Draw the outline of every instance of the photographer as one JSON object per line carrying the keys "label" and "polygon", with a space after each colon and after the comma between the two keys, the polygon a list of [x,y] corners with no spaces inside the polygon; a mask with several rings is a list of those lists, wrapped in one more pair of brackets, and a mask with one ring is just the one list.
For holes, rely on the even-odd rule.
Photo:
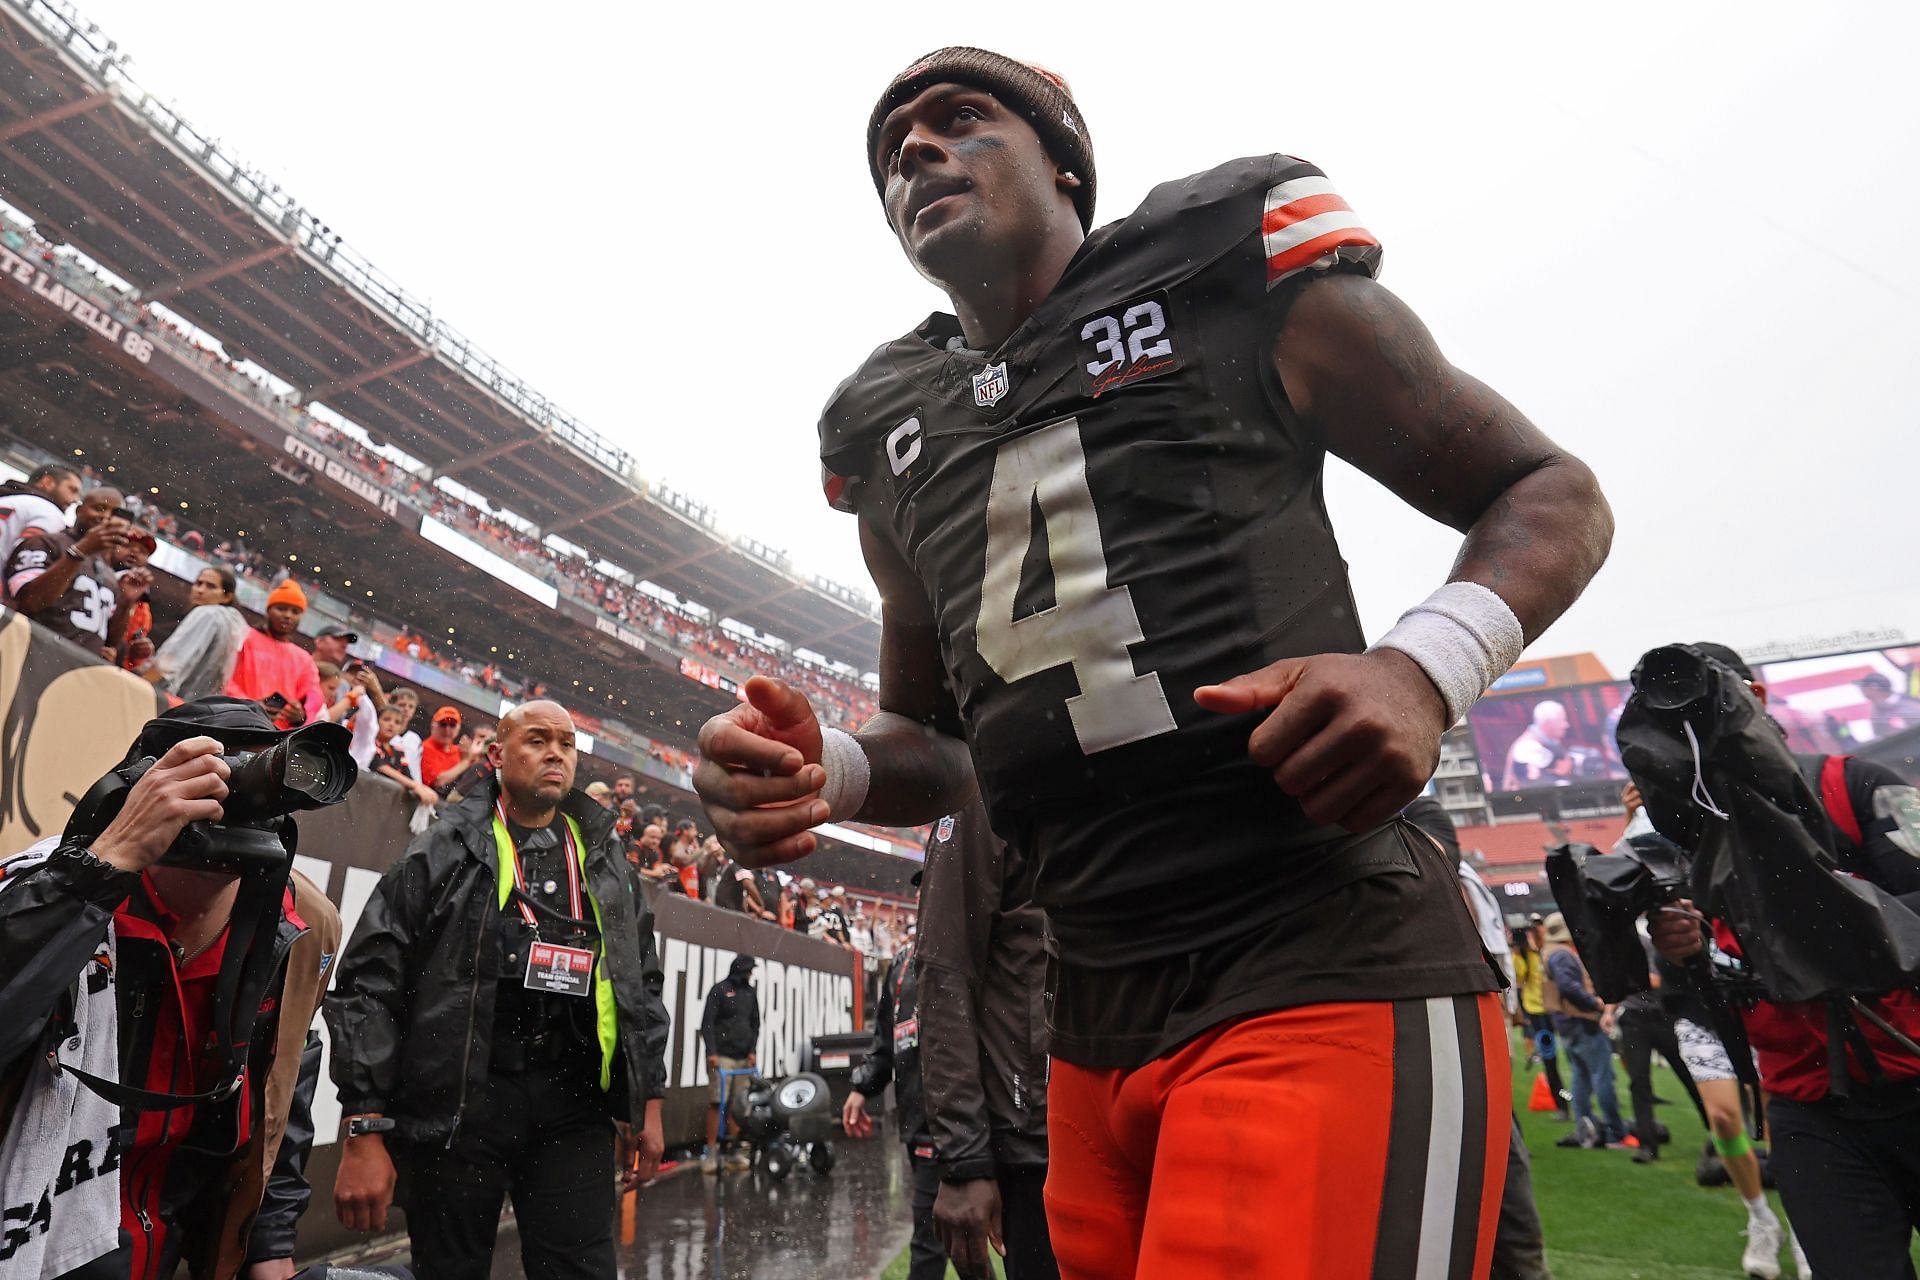
{"label": "photographer", "polygon": [[[1909,1247],[1920,1200],[1920,1059],[1869,1020],[1844,1035],[1844,1064],[1830,1057],[1830,1010],[1824,1000],[1785,1004],[1760,999],[1741,1009],[1740,1020],[1752,1045],[1768,1100],[1767,1121],[1772,1143],[1771,1170],[1815,1274],[1857,1280],[1910,1277]],[[1821,806],[1839,872],[1900,896],[1920,891],[1920,844],[1898,816],[1911,788],[1882,766],[1848,757],[1794,757]],[[1744,968],[1743,959],[1762,939],[1736,936],[1719,901],[1707,903],[1707,916],[1683,900],[1648,914],[1651,939],[1663,958],[1680,964],[1710,955],[1716,968]],[[1897,990],[1860,1002],[1909,1040],[1920,1039],[1920,997],[1910,990]],[[1693,646],[1739,678],[1763,706],[1767,692],[1740,656],[1722,645]],[[1727,808],[1740,817],[1737,800]]]}
{"label": "photographer", "polygon": [[308,1197],[301,1169],[312,1133],[295,1089],[302,1072],[318,1072],[318,1041],[307,1036],[341,932],[336,910],[317,889],[285,863],[243,875],[164,862],[190,822],[220,823],[230,808],[228,753],[258,750],[282,739],[255,704],[208,697],[173,709],[145,725],[120,769],[158,758],[126,791],[118,813],[94,835],[75,826],[0,863],[0,1269],[6,1276],[155,1280],[185,1261],[196,1280],[275,1280],[292,1274],[293,1227]]}
{"label": "photographer", "polygon": [[569,713],[552,701],[532,701],[508,711],[489,750],[496,772],[472,794],[449,806],[382,877],[360,917],[326,1008],[346,1135],[334,1192],[337,1212],[349,1230],[383,1231],[392,1202],[404,1207],[416,1275],[483,1279],[489,1274],[503,1199],[512,1193],[525,1273],[532,1280],[614,1277],[613,1213],[616,1165],[628,1190],[651,1178],[662,1152],[661,1111],[669,1030],[649,904],[633,882],[610,812],[575,788],[576,730]]}

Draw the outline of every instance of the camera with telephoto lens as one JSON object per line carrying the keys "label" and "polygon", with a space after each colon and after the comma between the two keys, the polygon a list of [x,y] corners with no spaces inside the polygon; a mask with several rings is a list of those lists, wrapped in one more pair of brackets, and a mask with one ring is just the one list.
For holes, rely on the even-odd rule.
{"label": "camera with telephoto lens", "polygon": [[1598,994],[1611,1005],[1651,987],[1647,957],[1635,923],[1644,914],[1681,899],[1687,895],[1690,861],[1685,849],[1651,831],[1621,842],[1612,853],[1603,853],[1586,844],[1563,844],[1550,851],[1545,866],[1554,897]]}
{"label": "camera with telephoto lens", "polygon": [[[189,822],[161,860],[162,865],[238,873],[253,869],[270,869],[288,864],[292,856],[291,840],[282,838],[290,814],[336,804],[345,798],[358,777],[358,767],[349,752],[352,732],[340,724],[317,723],[293,731],[256,750],[230,750],[221,756],[230,769],[221,822]],[[107,774],[83,796],[66,829],[68,837],[92,837],[105,830],[119,813],[130,790],[158,761],[148,754]]]}

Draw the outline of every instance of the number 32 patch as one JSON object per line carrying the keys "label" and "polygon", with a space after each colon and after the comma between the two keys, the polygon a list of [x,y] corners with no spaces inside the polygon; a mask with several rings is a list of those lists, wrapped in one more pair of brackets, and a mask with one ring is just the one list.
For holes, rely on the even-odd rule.
{"label": "number 32 patch", "polygon": [[1083,391],[1092,399],[1132,383],[1172,372],[1182,367],[1183,358],[1169,330],[1169,303],[1164,290],[1131,300],[1079,321],[1076,327],[1082,344]]}

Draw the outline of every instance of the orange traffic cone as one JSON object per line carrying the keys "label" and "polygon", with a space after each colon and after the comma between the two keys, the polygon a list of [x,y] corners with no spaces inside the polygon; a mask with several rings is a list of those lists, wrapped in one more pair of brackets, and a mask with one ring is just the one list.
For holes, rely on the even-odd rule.
{"label": "orange traffic cone", "polygon": [[1529,1102],[1529,1111],[1534,1112],[1553,1112],[1559,1110],[1560,1105],[1549,1086],[1544,1073],[1536,1076]]}

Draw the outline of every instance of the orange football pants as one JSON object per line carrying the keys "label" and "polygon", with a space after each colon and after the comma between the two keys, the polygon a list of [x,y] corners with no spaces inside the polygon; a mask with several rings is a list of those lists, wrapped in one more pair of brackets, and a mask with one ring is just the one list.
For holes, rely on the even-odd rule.
{"label": "orange football pants", "polygon": [[1487,1276],[1507,1157],[1511,1105],[1507,1040],[1495,995],[1320,1004],[1225,1022],[1162,1058],[1131,1070],[1086,1068],[1055,1060],[1049,1090],[1050,1166],[1045,1195],[1052,1241],[1064,1280],[1479,1280]]}

